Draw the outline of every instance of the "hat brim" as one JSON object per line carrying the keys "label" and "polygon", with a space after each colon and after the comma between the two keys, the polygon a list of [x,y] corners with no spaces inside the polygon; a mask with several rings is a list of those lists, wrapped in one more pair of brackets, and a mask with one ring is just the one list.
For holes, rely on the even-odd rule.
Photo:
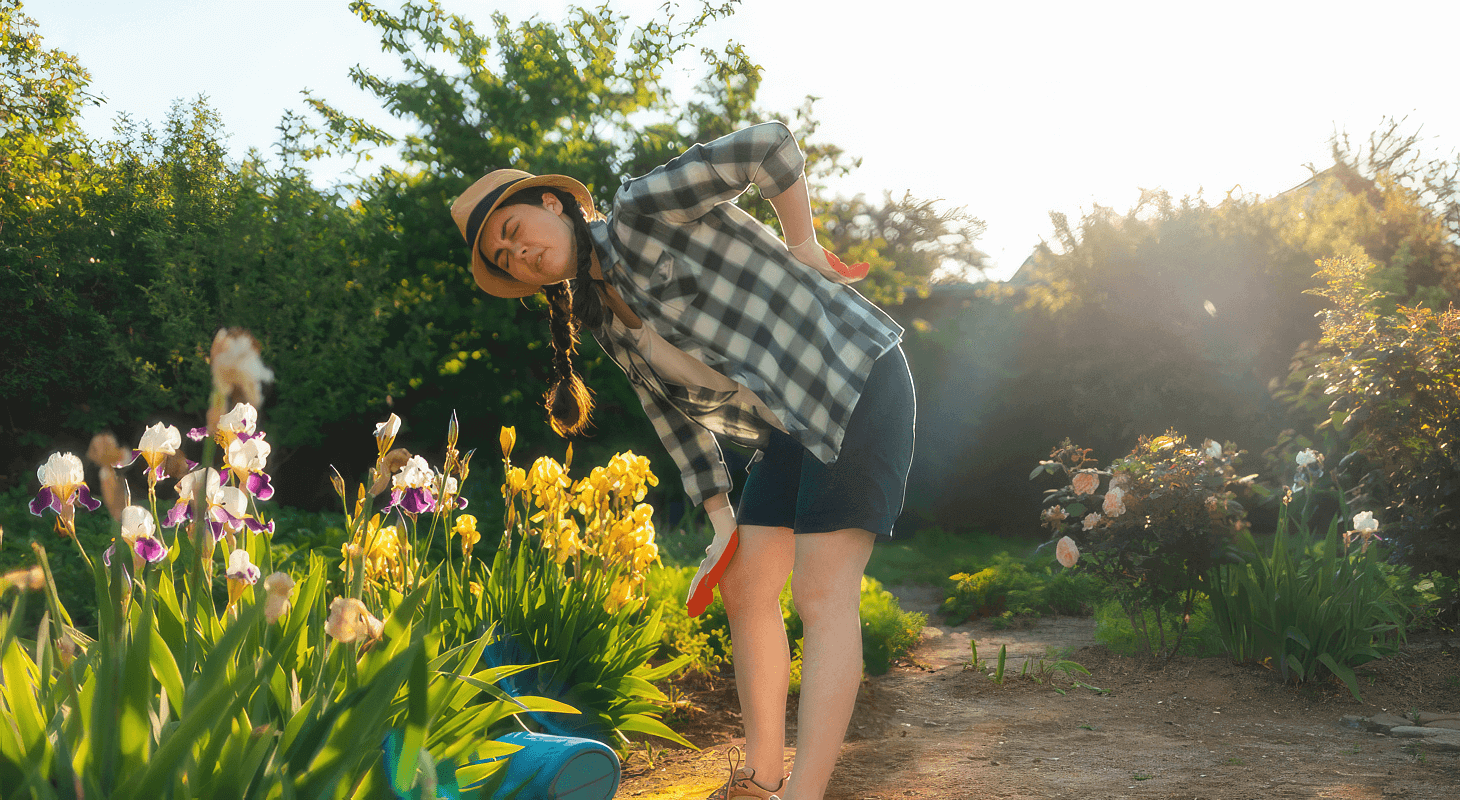
{"label": "hat brim", "polygon": [[524,178],[511,185],[491,202],[491,206],[482,215],[483,223],[477,231],[476,240],[471,242],[471,266],[474,279],[483,290],[492,295],[504,298],[517,298],[529,296],[541,290],[540,286],[498,276],[491,271],[488,260],[482,255],[480,243],[487,229],[486,220],[511,197],[525,190],[536,188],[554,188],[568,191],[577,201],[586,221],[599,219],[592,196],[582,183],[570,177],[562,175],[543,175]]}

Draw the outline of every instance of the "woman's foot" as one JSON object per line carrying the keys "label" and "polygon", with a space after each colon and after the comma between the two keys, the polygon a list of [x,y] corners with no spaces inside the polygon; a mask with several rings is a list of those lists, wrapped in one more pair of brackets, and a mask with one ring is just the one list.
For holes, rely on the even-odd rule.
{"label": "woman's foot", "polygon": [[734,800],[738,798],[753,798],[757,800],[780,800],[776,793],[785,786],[786,777],[782,778],[778,784],[773,787],[768,788],[755,780],[755,769],[740,767],[741,753],[739,747],[731,747],[726,754],[731,770],[727,783],[708,798],[708,800]]}

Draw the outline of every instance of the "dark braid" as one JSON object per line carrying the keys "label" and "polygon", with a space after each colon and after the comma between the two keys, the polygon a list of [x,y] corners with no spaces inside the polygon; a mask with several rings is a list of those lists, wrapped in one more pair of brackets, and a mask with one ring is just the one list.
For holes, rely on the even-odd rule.
{"label": "dark braid", "polygon": [[[549,304],[549,322],[552,336],[553,368],[549,389],[543,399],[553,431],[564,437],[581,433],[588,427],[593,403],[591,393],[577,373],[573,363],[580,328],[586,326],[591,330],[604,326],[608,312],[596,284],[602,282],[591,277],[593,244],[588,225],[575,198],[567,192],[550,189],[561,202],[573,226],[577,269],[575,279],[542,287]],[[522,204],[541,205],[543,197],[539,192],[525,191],[508,199],[503,205]]]}

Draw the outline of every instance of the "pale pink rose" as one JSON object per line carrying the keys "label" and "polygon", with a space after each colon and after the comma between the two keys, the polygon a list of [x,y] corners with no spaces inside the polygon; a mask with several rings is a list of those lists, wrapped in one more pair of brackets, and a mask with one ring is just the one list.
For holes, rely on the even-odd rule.
{"label": "pale pink rose", "polygon": [[1085,517],[1082,524],[1085,530],[1091,530],[1101,523],[1104,519],[1100,513],[1091,513]]}
{"label": "pale pink rose", "polygon": [[1091,494],[1098,488],[1099,482],[1099,476],[1092,470],[1082,470],[1075,475],[1072,480],[1072,487],[1077,495],[1087,495]]}
{"label": "pale pink rose", "polygon": [[1125,513],[1126,509],[1123,503],[1123,495],[1126,493],[1118,487],[1112,486],[1108,490],[1105,496],[1102,509],[1105,515],[1109,517],[1115,517]]}
{"label": "pale pink rose", "polygon": [[1079,558],[1079,550],[1074,540],[1067,536],[1059,540],[1056,546],[1056,556],[1059,563],[1063,566],[1067,568],[1073,567]]}

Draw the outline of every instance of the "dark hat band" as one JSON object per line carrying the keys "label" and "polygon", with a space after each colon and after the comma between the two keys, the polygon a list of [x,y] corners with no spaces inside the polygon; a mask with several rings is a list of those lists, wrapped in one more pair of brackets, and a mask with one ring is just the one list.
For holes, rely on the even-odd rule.
{"label": "dark hat band", "polygon": [[473,209],[467,221],[466,238],[473,248],[477,249],[477,241],[480,230],[490,212],[509,187],[528,178],[524,177],[515,179],[503,184],[484,196]]}

